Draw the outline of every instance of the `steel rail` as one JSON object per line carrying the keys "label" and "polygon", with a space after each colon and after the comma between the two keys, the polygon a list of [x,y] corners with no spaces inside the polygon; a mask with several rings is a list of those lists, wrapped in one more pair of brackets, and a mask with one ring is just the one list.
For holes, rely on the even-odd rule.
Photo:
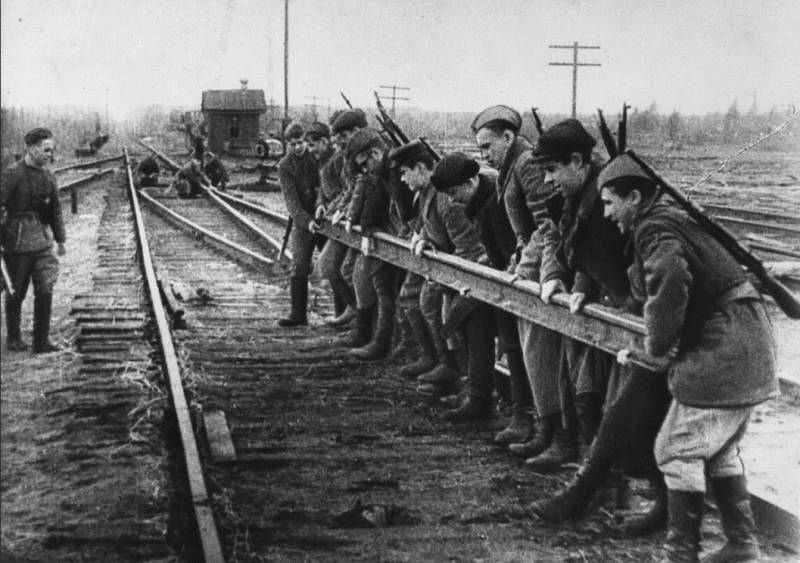
{"label": "steel rail", "polygon": [[98,165],[117,160],[124,159],[124,154],[119,154],[119,155],[93,161],[77,163],[52,169],[52,173],[58,173],[70,170],[97,167]]}
{"label": "steel rail", "polygon": [[700,206],[710,214],[715,215],[719,213],[732,216],[740,216],[740,218],[752,217],[757,216],[764,220],[772,222],[796,224],[800,223],[800,216],[783,213],[777,213],[771,210],[760,207],[746,207],[730,206],[713,203],[706,203],[700,202]]}
{"label": "steel rail", "polygon": [[[221,192],[215,188],[203,186],[207,196],[225,212],[229,216],[248,231],[252,233],[272,246],[277,252],[281,248],[282,242],[264,231],[243,215],[231,206],[229,202],[238,203],[237,199]],[[285,259],[290,260],[292,259],[291,251],[285,250],[284,255]]]}
{"label": "steel rail", "polygon": [[720,215],[710,215],[714,220],[719,222],[745,226],[752,228],[758,229],[779,231],[792,234],[793,235],[800,235],[800,228],[789,225],[785,225],[772,223],[768,223],[760,221],[755,221],[728,216]]}
{"label": "steel rail", "polygon": [[127,188],[135,221],[138,244],[140,250],[142,266],[155,319],[169,388],[178,424],[198,531],[206,563],[224,563],[223,553],[212,511],[194,434],[189,407],[183,390],[180,367],[160,293],[146,235],[142,214],[134,184],[126,146],[123,150],[127,177]]}
{"label": "steel rail", "polygon": [[270,267],[274,264],[273,260],[244,247],[235,242],[228,239],[203,227],[164,205],[159,202],[144,192],[139,192],[140,197],[155,211],[164,218],[178,225],[192,233],[200,236],[208,241],[211,241],[224,250],[233,251],[238,254],[240,259],[244,262],[257,267]]}
{"label": "steel rail", "polygon": [[96,172],[86,176],[73,180],[58,187],[59,192],[69,190],[80,186],[104,175],[111,173],[116,169],[113,168],[108,168],[101,171]]}

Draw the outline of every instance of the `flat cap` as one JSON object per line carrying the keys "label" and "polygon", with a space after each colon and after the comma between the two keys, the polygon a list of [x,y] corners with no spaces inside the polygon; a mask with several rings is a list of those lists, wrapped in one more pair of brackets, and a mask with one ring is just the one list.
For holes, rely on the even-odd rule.
{"label": "flat cap", "polygon": [[575,152],[584,152],[593,148],[596,144],[595,139],[590,135],[579,121],[575,119],[567,119],[556,124],[549,128],[540,136],[537,144],[533,150],[533,161],[540,162],[558,159],[569,155]]}
{"label": "flat cap", "polygon": [[343,111],[335,120],[332,125],[332,130],[333,134],[338,134],[344,131],[355,128],[362,128],[367,127],[367,123],[366,116],[362,110],[358,109]]}
{"label": "flat cap", "polygon": [[303,126],[299,123],[293,122],[288,125],[284,131],[284,139],[289,139],[301,137],[303,136],[304,132]]}
{"label": "flat cap", "polygon": [[493,122],[500,122],[516,133],[520,130],[522,119],[519,113],[514,109],[508,106],[502,105],[495,105],[487,108],[480,112],[473,121],[471,127],[474,133],[477,133],[480,129]]}
{"label": "flat cap", "polygon": [[52,138],[53,136],[52,132],[46,128],[38,127],[31,130],[25,134],[24,139],[26,146],[30,146],[34,145],[38,143],[42,140]]}
{"label": "flat cap", "polygon": [[446,191],[454,186],[461,184],[478,174],[480,167],[476,160],[462,152],[454,152],[447,155],[438,162],[431,177],[431,182],[435,189],[439,191]]}
{"label": "flat cap", "polygon": [[360,129],[348,140],[346,152],[347,156],[352,159],[357,155],[371,146],[373,142],[380,138],[378,131],[372,128],[367,127]]}
{"label": "flat cap", "polygon": [[305,135],[314,139],[325,138],[330,138],[330,129],[327,124],[320,122],[313,122],[307,127],[305,131]]}
{"label": "flat cap", "polygon": [[422,158],[429,156],[426,147],[418,138],[410,142],[393,149],[389,153],[390,167],[397,168],[403,165],[412,166]]}
{"label": "flat cap", "polygon": [[653,181],[629,155],[625,154],[621,154],[607,163],[598,176],[597,187],[599,189],[617,180],[624,178],[629,178],[642,179],[652,183]]}

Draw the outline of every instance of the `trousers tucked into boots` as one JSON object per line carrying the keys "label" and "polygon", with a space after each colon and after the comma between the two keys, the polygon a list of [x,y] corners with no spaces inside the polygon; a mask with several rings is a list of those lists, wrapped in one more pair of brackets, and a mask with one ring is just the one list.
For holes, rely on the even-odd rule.
{"label": "trousers tucked into boots", "polygon": [[49,332],[52,309],[52,293],[34,293],[34,300],[33,344],[33,353],[46,353],[60,350],[60,348],[51,343],[49,339]]}
{"label": "trousers tucked into boots", "polygon": [[289,317],[279,320],[278,325],[284,327],[292,327],[307,324],[308,276],[291,276],[290,281],[291,311]]}
{"label": "trousers tucked into boots", "polygon": [[21,351],[27,349],[28,344],[22,340],[20,327],[21,321],[21,309],[22,303],[20,299],[7,296],[5,306],[6,304],[7,349],[11,351]]}
{"label": "trousers tucked into boots", "polygon": [[414,378],[434,368],[437,363],[437,358],[436,349],[427,324],[421,311],[417,308],[410,308],[405,310],[406,318],[420,345],[420,353],[417,360],[402,367],[400,373],[402,377]]}
{"label": "trousers tucked into boots", "polygon": [[511,444],[509,446],[509,451],[516,456],[526,458],[531,458],[537,456],[549,448],[552,442],[555,428],[561,425],[561,413],[555,413],[541,418],[538,423],[533,438],[526,442]]}
{"label": "trousers tucked into boots", "polygon": [[340,326],[345,324],[355,317],[355,297],[352,289],[344,278],[335,278],[330,280],[331,287],[333,292],[335,317],[326,323],[332,326]]}
{"label": "trousers tucked into boots", "polygon": [[760,555],[758,544],[754,531],[755,525],[744,475],[727,477],[714,477],[710,479],[712,492],[716,501],[720,513],[723,529],[727,542],[721,549],[703,559],[703,563],[740,562],[757,560]]}
{"label": "trousers tucked into boots", "polygon": [[371,340],[368,344],[350,351],[352,355],[360,359],[369,360],[382,358],[387,355],[391,341],[394,319],[395,302],[391,284],[393,271],[387,268],[373,276],[373,283],[377,298],[377,317],[375,329]]}
{"label": "trousers tucked into boots", "polygon": [[703,493],[694,491],[684,491],[668,490],[668,532],[666,542],[666,550],[660,563],[697,563],[700,543],[700,528],[702,519],[703,499]]}
{"label": "trousers tucked into boots", "polygon": [[533,410],[533,400],[529,382],[525,368],[522,352],[518,347],[506,351],[506,356],[511,379],[512,418],[510,424],[493,438],[495,442],[502,444],[522,443],[529,440],[534,429]]}

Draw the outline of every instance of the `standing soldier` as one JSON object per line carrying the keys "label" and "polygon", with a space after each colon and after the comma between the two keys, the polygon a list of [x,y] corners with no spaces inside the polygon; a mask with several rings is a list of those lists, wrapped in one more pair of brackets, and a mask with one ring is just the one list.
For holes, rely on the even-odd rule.
{"label": "standing soldier", "polygon": [[[505,266],[519,278],[539,282],[543,233],[551,226],[545,202],[556,193],[551,187],[545,185],[540,167],[533,163],[530,151],[533,147],[519,132],[522,121],[520,114],[508,106],[498,105],[487,108],[477,115],[471,126],[478,146],[490,166],[500,171],[497,181],[497,200],[504,203],[509,221],[517,238],[516,246],[505,259]],[[512,404],[512,420],[508,427],[495,437],[497,442],[510,444],[510,452],[526,458],[538,455],[550,446],[554,434],[561,436],[561,409],[558,390],[558,369],[563,339],[558,333],[526,320],[518,319],[514,328],[507,317],[503,322],[511,382]],[[539,420],[538,432],[534,432],[533,418],[534,402]],[[517,364],[520,355],[520,350],[524,364]],[[515,338],[520,343],[515,347],[511,346]]]}
{"label": "standing soldier", "polygon": [[291,311],[288,317],[280,320],[278,324],[283,327],[291,327],[307,324],[308,277],[312,269],[312,260],[318,226],[314,218],[314,206],[319,185],[319,173],[316,161],[307,147],[302,126],[297,123],[290,123],[283,134],[287,144],[287,153],[278,164],[278,175],[287,210],[293,221],[290,242],[292,258],[290,283]]}
{"label": "standing soldier", "polygon": [[[327,207],[341,191],[341,165],[343,161],[337,158],[339,154],[330,140],[330,128],[323,122],[314,122],[306,128],[305,137],[310,151],[316,160],[320,176],[320,184],[316,197],[314,218],[317,222],[325,219]],[[320,276],[329,281],[333,295],[334,307],[334,318],[329,324],[335,324],[348,321],[339,318],[349,309],[352,318],[355,314],[355,301],[352,291],[341,274],[341,264],[349,247],[338,241],[329,239],[325,242],[317,260]]]}
{"label": "standing soldier", "polygon": [[6,299],[7,331],[7,349],[14,351],[25,350],[27,346],[20,334],[21,306],[31,279],[33,280],[34,294],[33,353],[44,353],[60,350],[48,340],[52,306],[52,290],[58,276],[58,260],[52,250],[54,239],[57,244],[57,254],[62,257],[65,253],[65,231],[55,175],[47,167],[52,161],[54,149],[53,135],[49,129],[37,128],[25,134],[26,153],[24,158],[5,171],[0,186],[0,221],[2,225],[2,246],[15,293],[13,297],[9,294]]}
{"label": "standing soldier", "polygon": [[211,185],[218,188],[221,191],[225,191],[229,178],[227,170],[220,158],[210,151],[206,151],[204,154],[204,162],[203,171],[207,177]]}
{"label": "standing soldier", "polygon": [[632,286],[643,290],[647,353],[672,360],[667,379],[673,399],[655,445],[656,459],[665,476],[668,489],[668,529],[666,562],[697,562],[707,476],[718,505],[727,542],[723,548],[703,561],[757,561],[759,552],[739,444],[755,406],[778,395],[773,335],[763,300],[732,256],[711,236],[682,211],[660,200],[655,184],[628,155],[621,155],[611,162],[598,179],[606,216],[614,220],[622,232],[633,234],[634,263],[629,271]]}

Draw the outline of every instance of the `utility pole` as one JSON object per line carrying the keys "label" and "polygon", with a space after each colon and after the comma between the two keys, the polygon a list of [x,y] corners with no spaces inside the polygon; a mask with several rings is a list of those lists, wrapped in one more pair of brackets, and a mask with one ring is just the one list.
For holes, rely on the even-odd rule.
{"label": "utility pole", "polygon": [[106,133],[110,134],[109,112],[109,91],[108,87],[105,88],[106,100]]}
{"label": "utility pole", "polygon": [[288,21],[289,13],[289,0],[284,0],[284,19],[285,23],[284,36],[284,116],[281,129],[281,138],[284,144],[284,152],[285,150],[285,139],[283,139],[283,133],[289,122],[289,103],[288,82],[289,60],[288,52],[289,44],[289,25]]}
{"label": "utility pole", "polygon": [[405,87],[393,85],[391,86],[380,85],[379,87],[385,89],[392,89],[392,96],[379,96],[379,98],[386,99],[391,99],[392,103],[391,110],[391,114],[393,118],[395,115],[395,100],[402,100],[407,101],[411,98],[397,96],[397,90],[410,90],[410,87]]}
{"label": "utility pole", "polygon": [[550,45],[549,48],[564,49],[573,49],[573,60],[571,63],[557,62],[550,62],[549,66],[572,66],[573,70],[572,97],[572,118],[576,118],[577,74],[577,70],[579,66],[601,66],[601,63],[578,63],[578,49],[600,49],[600,46],[591,46],[579,45],[577,41],[570,45]]}
{"label": "utility pole", "polygon": [[311,99],[312,101],[312,112],[314,120],[316,121],[318,120],[317,109],[317,100],[322,101],[326,99],[327,98],[319,97],[315,95],[313,96],[305,96],[306,99]]}

